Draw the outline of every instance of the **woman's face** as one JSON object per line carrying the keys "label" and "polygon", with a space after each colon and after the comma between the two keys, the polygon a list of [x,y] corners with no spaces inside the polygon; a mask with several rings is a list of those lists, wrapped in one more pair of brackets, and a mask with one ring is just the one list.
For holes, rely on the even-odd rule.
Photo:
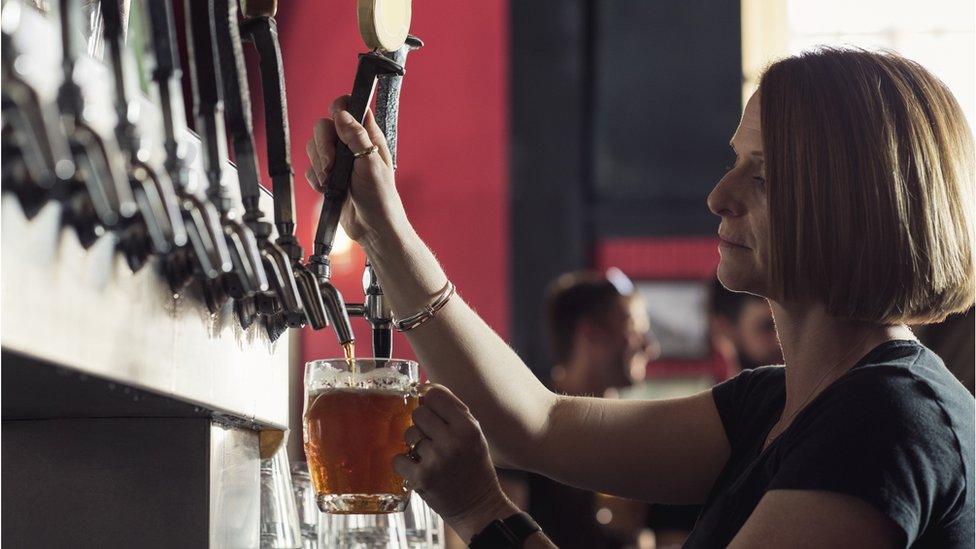
{"label": "woman's face", "polygon": [[710,210],[722,218],[718,232],[721,241],[719,247],[721,257],[718,269],[718,278],[729,290],[746,292],[767,297],[768,247],[768,227],[766,186],[760,125],[760,101],[758,91],[749,100],[744,110],[741,121],[732,138],[731,145],[735,153],[735,162],[706,199]]}

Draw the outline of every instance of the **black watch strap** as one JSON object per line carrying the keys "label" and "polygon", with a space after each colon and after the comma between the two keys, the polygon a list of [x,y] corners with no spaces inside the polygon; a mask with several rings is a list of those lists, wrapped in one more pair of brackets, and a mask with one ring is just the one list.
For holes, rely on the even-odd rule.
{"label": "black watch strap", "polygon": [[526,539],[542,529],[527,513],[521,512],[501,520],[495,520],[473,537],[469,545],[470,549],[521,548]]}

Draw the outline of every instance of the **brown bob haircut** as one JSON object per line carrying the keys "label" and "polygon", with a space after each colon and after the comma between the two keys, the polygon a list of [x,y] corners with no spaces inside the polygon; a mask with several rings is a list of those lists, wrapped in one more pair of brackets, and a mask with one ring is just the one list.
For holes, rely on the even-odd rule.
{"label": "brown bob haircut", "polygon": [[974,139],[958,103],[944,84],[921,66],[894,53],[825,48],[777,61],[766,70],[760,82],[761,124],[768,193],[770,230],[770,281],[774,296],[782,300],[811,300],[824,303],[830,315],[881,324],[939,322],[949,314],[970,308],[976,299],[974,279],[974,196]]}

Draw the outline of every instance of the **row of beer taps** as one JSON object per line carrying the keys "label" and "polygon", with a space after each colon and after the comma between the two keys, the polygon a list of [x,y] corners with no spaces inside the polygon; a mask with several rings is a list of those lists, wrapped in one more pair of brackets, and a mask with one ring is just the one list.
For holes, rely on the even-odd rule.
{"label": "row of beer taps", "polygon": [[[8,0],[3,6],[2,95],[3,192],[15,196],[29,219],[49,202],[59,202],[62,219],[86,249],[109,234],[133,272],[154,264],[174,292],[199,283],[208,309],[215,314],[230,302],[242,329],[260,321],[273,341],[288,329],[309,325],[316,331],[332,325],[340,344],[351,345],[354,339],[349,316],[363,316],[372,328],[374,356],[392,356],[392,316],[368,259],[364,271],[364,303],[346,303],[332,282],[330,254],[352,174],[353,153],[341,143],[328,181],[312,254],[307,259],[295,234],[294,176],[291,164],[286,89],[273,2],[241,1],[239,18],[237,0],[183,0],[194,125],[202,147],[202,185],[195,184],[193,170],[185,155],[186,124],[175,18],[171,0],[141,0],[145,19],[144,56],[161,119],[164,160],[159,168],[153,165],[132,106],[130,65],[124,62],[126,0],[98,0],[106,61],[112,76],[116,119],[113,136],[95,129],[79,80],[80,25],[83,13],[81,0],[59,0],[56,5],[63,73],[55,101],[45,101],[18,68],[21,54],[14,43],[19,10],[32,9],[18,0]],[[361,122],[376,92],[376,119],[384,131],[395,162],[398,104],[407,53],[423,44],[411,35],[399,51],[361,53],[348,111]],[[244,43],[257,50],[264,102],[268,172],[273,196],[273,225],[259,207],[262,183],[255,147],[250,95],[243,52]],[[234,209],[224,167],[232,148],[244,214]]]}

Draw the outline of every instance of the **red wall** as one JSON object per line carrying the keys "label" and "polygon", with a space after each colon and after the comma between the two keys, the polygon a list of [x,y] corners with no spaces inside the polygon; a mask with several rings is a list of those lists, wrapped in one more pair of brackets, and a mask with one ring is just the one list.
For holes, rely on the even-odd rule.
{"label": "red wall", "polygon": [[[505,338],[508,334],[508,101],[508,20],[507,1],[462,2],[443,0],[414,1],[411,31],[427,44],[409,57],[401,102],[398,162],[398,186],[412,224],[431,247],[465,299]],[[332,99],[351,90],[358,54],[365,49],[358,32],[355,1],[292,0],[279,3],[278,21],[287,83],[298,218],[298,233],[308,254],[320,203],[303,177],[308,164],[304,148],[316,119],[327,115]],[[357,249],[344,258],[334,258],[335,281],[348,300],[361,301],[362,252]],[[330,327],[318,333],[306,328],[302,338],[303,359],[341,356]],[[361,318],[355,324],[363,355],[368,354],[369,335]],[[255,127],[259,151],[264,152],[263,113],[255,112]],[[403,337],[397,335],[395,357],[412,357]],[[249,63],[253,84],[256,64]],[[260,92],[253,94],[257,105],[261,101]]]}

